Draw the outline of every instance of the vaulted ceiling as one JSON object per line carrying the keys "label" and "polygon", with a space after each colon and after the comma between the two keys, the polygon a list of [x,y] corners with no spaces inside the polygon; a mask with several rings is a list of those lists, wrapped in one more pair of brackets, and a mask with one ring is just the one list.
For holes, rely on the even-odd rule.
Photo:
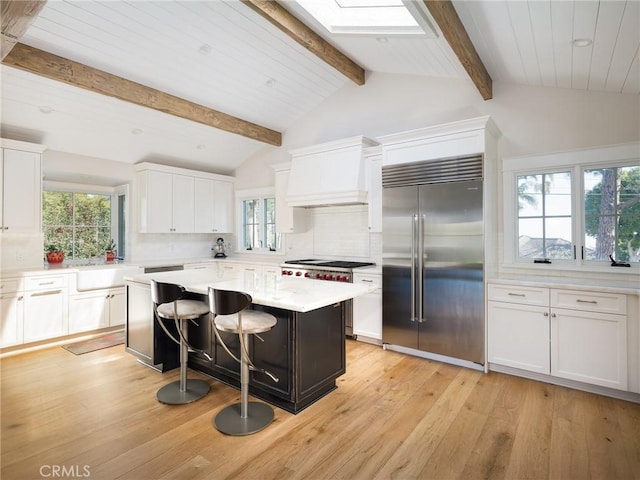
{"label": "vaulted ceiling", "polygon": [[[357,84],[373,72],[472,79],[481,98],[491,98],[491,80],[525,85],[640,94],[640,1],[560,1],[556,0],[417,2],[435,26],[437,37],[376,35],[356,36],[329,33],[292,0],[278,3],[258,0],[202,1],[73,1],[48,0],[19,37],[19,43],[5,56],[0,72],[2,84],[2,136],[44,143],[51,149],[132,163],[150,159],[226,173],[260,150],[278,148],[280,134],[348,83]],[[585,40],[585,48],[571,45],[575,39]],[[20,26],[4,24],[3,32]]]}

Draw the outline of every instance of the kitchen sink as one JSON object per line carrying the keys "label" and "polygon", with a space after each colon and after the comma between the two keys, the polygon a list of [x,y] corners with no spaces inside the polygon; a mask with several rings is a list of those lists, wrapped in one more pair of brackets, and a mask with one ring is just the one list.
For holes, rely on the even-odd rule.
{"label": "kitchen sink", "polygon": [[76,290],[81,291],[104,289],[123,286],[125,276],[133,275],[141,272],[139,267],[124,265],[106,265],[102,266],[97,266],[89,268],[80,268],[76,274]]}

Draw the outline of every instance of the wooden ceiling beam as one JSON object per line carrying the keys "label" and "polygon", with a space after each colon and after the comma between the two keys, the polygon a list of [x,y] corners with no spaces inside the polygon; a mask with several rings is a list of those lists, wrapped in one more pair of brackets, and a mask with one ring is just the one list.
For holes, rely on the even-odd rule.
{"label": "wooden ceiling beam", "polygon": [[46,3],[46,0],[1,0],[0,5],[1,33],[0,54],[0,60],[4,59],[21,38],[38,15]]}
{"label": "wooden ceiling beam", "polygon": [[469,37],[451,1],[449,0],[423,0],[425,5],[438,25],[447,41],[467,72],[469,76],[484,99],[488,100],[492,98],[492,80]]}
{"label": "wooden ceiling beam", "polygon": [[245,4],[298,43],[358,85],[365,85],[365,70],[355,62],[338,50],[294,16],[275,0],[240,0]]}
{"label": "wooden ceiling beam", "polygon": [[17,43],[8,55],[3,59],[2,63],[25,71],[81,88],[159,111],[272,145],[279,146],[283,143],[281,133],[189,101],[143,85],[73,61],[23,44]]}

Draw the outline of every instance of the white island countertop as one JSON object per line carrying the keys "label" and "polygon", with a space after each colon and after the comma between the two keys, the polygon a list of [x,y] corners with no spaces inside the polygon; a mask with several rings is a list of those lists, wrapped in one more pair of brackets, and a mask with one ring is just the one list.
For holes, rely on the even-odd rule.
{"label": "white island countertop", "polygon": [[369,285],[300,278],[283,277],[279,275],[267,274],[255,274],[247,272],[240,272],[233,278],[219,278],[217,272],[213,270],[183,270],[126,276],[124,281],[149,284],[151,279],[161,282],[172,283],[182,285],[189,292],[207,295],[209,286],[219,289],[242,291],[251,295],[254,304],[268,306],[298,312],[306,312],[347,300],[370,292],[374,287]]}

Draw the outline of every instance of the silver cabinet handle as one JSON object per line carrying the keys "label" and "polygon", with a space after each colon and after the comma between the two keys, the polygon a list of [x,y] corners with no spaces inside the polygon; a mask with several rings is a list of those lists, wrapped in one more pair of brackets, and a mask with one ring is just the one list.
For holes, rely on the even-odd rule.
{"label": "silver cabinet handle", "polygon": [[509,292],[508,295],[509,296],[526,297],[526,295],[524,294],[519,293],[515,293]]}
{"label": "silver cabinet handle", "polygon": [[546,318],[547,316],[548,318],[549,314],[548,312],[544,312],[543,314]]}
{"label": "silver cabinet handle", "polygon": [[579,303],[595,304],[599,303],[597,301],[593,300],[587,300],[577,299],[576,302]]}
{"label": "silver cabinet handle", "polygon": [[556,314],[554,313],[552,313],[551,316],[552,318],[556,318]]}
{"label": "silver cabinet handle", "polygon": [[53,285],[54,283],[54,281],[51,281],[47,282],[42,282],[37,285],[41,286],[48,285]]}
{"label": "silver cabinet handle", "polygon": [[361,279],[361,282],[372,283],[373,283],[373,280],[365,279]]}
{"label": "silver cabinet handle", "polygon": [[53,295],[58,294],[62,292],[62,290],[52,290],[54,291],[36,292],[32,293],[31,295],[32,297],[39,296]]}

